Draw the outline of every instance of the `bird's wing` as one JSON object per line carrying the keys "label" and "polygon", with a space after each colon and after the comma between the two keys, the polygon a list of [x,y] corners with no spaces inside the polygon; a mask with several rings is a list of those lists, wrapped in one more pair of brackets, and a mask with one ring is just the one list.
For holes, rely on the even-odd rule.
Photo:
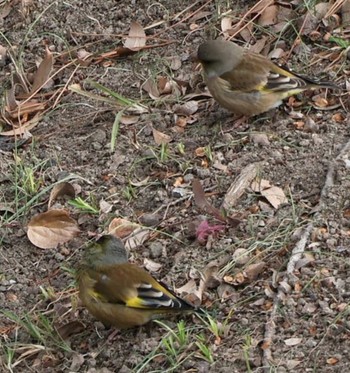
{"label": "bird's wing", "polygon": [[190,304],[172,294],[168,289],[163,286],[144,270],[132,264],[121,264],[107,267],[91,273],[95,281],[93,288],[100,301],[111,303],[119,303],[131,308],[174,310],[182,309],[184,310],[193,308]]}
{"label": "bird's wing", "polygon": [[301,91],[309,84],[304,79],[276,65],[264,57],[258,54],[249,52],[245,53],[240,63],[231,71],[220,76],[229,83],[232,90],[237,90],[245,92],[258,91],[282,91],[282,92],[294,90]]}

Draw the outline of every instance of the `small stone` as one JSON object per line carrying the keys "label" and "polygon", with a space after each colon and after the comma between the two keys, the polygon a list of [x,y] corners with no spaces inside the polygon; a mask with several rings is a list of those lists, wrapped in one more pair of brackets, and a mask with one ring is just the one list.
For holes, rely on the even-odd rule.
{"label": "small stone", "polygon": [[154,242],[152,242],[149,246],[150,253],[150,257],[153,259],[158,258],[162,256],[163,249],[163,245],[160,242],[156,241]]}
{"label": "small stone", "polygon": [[184,177],[184,182],[187,183],[191,182],[193,180],[194,176],[193,174],[189,173],[190,174],[186,174]]}
{"label": "small stone", "polygon": [[270,145],[270,142],[266,134],[251,134],[250,137],[253,143],[257,145],[263,146],[267,146]]}
{"label": "small stone", "polygon": [[93,141],[99,143],[105,143],[107,136],[105,131],[101,129],[97,129],[91,136]]}
{"label": "small stone", "polygon": [[172,196],[176,198],[180,198],[186,195],[187,191],[183,188],[177,187],[172,190]]}
{"label": "small stone", "polygon": [[142,215],[139,220],[140,220],[140,223],[147,227],[154,226],[158,225],[161,219],[161,217],[157,214],[149,214],[145,213],[147,214]]}
{"label": "small stone", "polygon": [[232,255],[232,259],[234,260],[237,265],[242,265],[246,264],[249,260],[249,253],[247,249],[241,248],[239,248],[235,250],[235,251]]}

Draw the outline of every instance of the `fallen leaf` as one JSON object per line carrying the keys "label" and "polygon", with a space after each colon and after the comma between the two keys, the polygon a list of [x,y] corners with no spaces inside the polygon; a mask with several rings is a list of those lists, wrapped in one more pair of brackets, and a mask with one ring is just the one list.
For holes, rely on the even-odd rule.
{"label": "fallen leaf", "polygon": [[174,105],[173,109],[174,113],[180,115],[189,116],[197,112],[199,107],[198,102],[194,100],[190,100],[192,101],[185,102],[184,104],[178,104]]}
{"label": "fallen leaf", "polygon": [[133,250],[138,247],[140,246],[149,239],[150,233],[150,229],[144,228],[143,227],[135,230],[128,237],[125,242],[125,248],[129,251]]}
{"label": "fallen leaf", "polygon": [[13,8],[15,4],[16,3],[9,1],[11,2],[2,2],[0,10],[0,19],[2,20],[8,16]]}
{"label": "fallen leaf", "polygon": [[75,190],[73,186],[73,185],[68,182],[65,182],[57,184],[52,188],[50,195],[49,201],[48,203],[48,207],[50,207],[55,200],[59,197],[63,196],[67,196],[71,198],[75,198]]}
{"label": "fallen leaf", "polygon": [[233,19],[229,17],[223,17],[221,20],[221,29],[223,33],[226,33],[232,29],[232,23]]}
{"label": "fallen leaf", "polygon": [[100,211],[105,214],[106,214],[112,211],[113,207],[113,204],[111,204],[106,201],[102,199],[101,201],[100,199],[99,205]]}
{"label": "fallen leaf", "polygon": [[245,278],[250,282],[256,279],[259,275],[265,268],[266,267],[266,263],[264,262],[260,262],[258,263],[254,263],[250,265],[247,266],[243,272]]}
{"label": "fallen leaf", "polygon": [[176,293],[180,295],[182,298],[195,306],[200,306],[202,302],[202,296],[201,292],[192,278],[187,284],[180,288],[176,289]]}
{"label": "fallen leaf", "polygon": [[162,268],[162,264],[156,262],[150,259],[146,258],[144,258],[144,265],[147,270],[151,272],[157,272]]}
{"label": "fallen leaf", "polygon": [[62,340],[66,340],[69,336],[77,334],[85,330],[85,326],[79,321],[72,321],[62,325],[56,326],[55,328],[57,332],[57,333],[61,338]]}
{"label": "fallen leaf", "polygon": [[328,106],[329,105],[328,100],[323,97],[318,95],[313,97],[313,101],[315,102],[315,105],[321,108],[324,108]]}
{"label": "fallen leaf", "polygon": [[55,248],[60,244],[65,243],[81,232],[75,220],[71,218],[66,210],[59,209],[57,210],[50,210],[46,212],[38,214],[31,219],[28,226],[27,236],[31,243],[40,248],[44,249]]}
{"label": "fallen leaf", "polygon": [[153,136],[154,140],[157,145],[166,144],[173,140],[172,139],[170,136],[159,131],[152,127]]}
{"label": "fallen leaf", "polygon": [[153,100],[157,100],[160,96],[160,92],[159,91],[157,82],[153,79],[151,78],[149,78],[143,83],[142,88],[142,89],[146,91]]}
{"label": "fallen leaf", "polygon": [[120,118],[120,123],[125,124],[123,125],[128,125],[137,123],[139,120],[139,116],[133,115],[122,115]]}
{"label": "fallen leaf", "polygon": [[34,81],[28,96],[40,89],[48,83],[49,79],[50,73],[52,69],[54,61],[53,56],[47,46],[46,48],[46,54],[44,58],[40,64],[37,71],[34,76]]}
{"label": "fallen leaf", "polygon": [[284,343],[288,346],[293,346],[297,345],[301,343],[303,339],[301,338],[290,338],[285,340],[284,339]]}
{"label": "fallen leaf", "polygon": [[194,178],[192,182],[192,188],[194,196],[194,201],[197,207],[199,208],[205,212],[210,214],[214,217],[220,221],[224,222],[228,221],[227,220],[221,211],[210,204],[207,199],[203,188],[199,180],[195,178]]}
{"label": "fallen leaf", "polygon": [[253,191],[257,193],[262,193],[260,192],[271,187],[271,185],[269,181],[264,179],[256,179],[251,183],[251,187]]}
{"label": "fallen leaf", "polygon": [[[72,352],[71,361],[71,365],[69,368],[69,370],[73,372],[75,371],[79,371],[79,369],[83,364],[85,362],[85,358],[83,354],[80,354],[74,351]],[[105,371],[104,373],[106,373]]]}
{"label": "fallen leaf", "polygon": [[268,7],[267,7],[261,14],[259,18],[258,23],[261,26],[267,26],[274,25],[277,21],[277,16],[279,8],[277,5],[272,5]]}
{"label": "fallen leaf", "polygon": [[286,364],[288,371],[293,371],[295,367],[296,368],[299,364],[301,364],[302,361],[296,360],[288,360],[287,359]]}
{"label": "fallen leaf", "polygon": [[175,289],[176,291],[176,293],[180,294],[180,295],[184,293],[187,294],[193,293],[198,290],[197,289],[196,281],[194,279],[190,279],[186,284],[181,287]]}
{"label": "fallen leaf", "polygon": [[333,120],[338,123],[341,123],[345,121],[346,117],[341,113],[336,113],[332,116],[332,120]]}
{"label": "fallen leaf", "polygon": [[202,157],[206,156],[206,148],[204,147],[198,147],[200,148],[196,148],[195,151],[195,155],[198,157]]}
{"label": "fallen leaf", "polygon": [[133,231],[141,227],[139,224],[132,222],[122,218],[114,218],[110,223],[108,229],[109,234],[115,235],[119,238],[123,239],[130,235]]}
{"label": "fallen leaf", "polygon": [[288,203],[288,201],[285,195],[283,190],[279,187],[273,186],[273,187],[261,191],[261,193],[276,210],[281,204]]}
{"label": "fallen leaf", "polygon": [[5,66],[7,53],[7,49],[4,46],[0,45],[0,67],[1,67]]}
{"label": "fallen leaf", "polygon": [[133,21],[131,24],[129,33],[124,43],[124,47],[128,48],[132,50],[138,50],[145,46],[146,44],[146,35],[144,30],[142,26],[137,22]]}

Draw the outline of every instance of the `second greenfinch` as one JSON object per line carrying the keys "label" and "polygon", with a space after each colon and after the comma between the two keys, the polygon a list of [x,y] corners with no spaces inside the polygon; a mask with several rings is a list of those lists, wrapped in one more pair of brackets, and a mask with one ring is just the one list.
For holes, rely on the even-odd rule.
{"label": "second greenfinch", "polygon": [[128,263],[127,253],[123,243],[120,239],[112,235],[105,235],[87,248],[83,261],[77,275],[80,299],[92,315],[106,325],[124,329],[142,325],[167,313],[195,311],[194,307],[185,301],[179,298],[158,282],[145,270],[133,264]]}
{"label": "second greenfinch", "polygon": [[202,65],[204,73],[204,79],[210,92],[216,101],[225,108],[238,115],[251,116],[257,115],[279,106],[285,98],[309,89],[314,89],[322,87],[337,89],[337,86],[328,82],[316,82],[293,73],[280,67],[265,57],[241,47],[232,42],[218,39],[208,41],[200,45],[198,49],[197,56]]}

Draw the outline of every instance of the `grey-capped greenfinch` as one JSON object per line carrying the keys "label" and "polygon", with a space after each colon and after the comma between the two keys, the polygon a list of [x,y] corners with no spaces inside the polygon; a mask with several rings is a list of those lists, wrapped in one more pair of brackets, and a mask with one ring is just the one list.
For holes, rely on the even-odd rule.
{"label": "grey-capped greenfinch", "polygon": [[208,41],[200,45],[197,53],[197,57],[203,67],[204,75],[204,79],[210,92],[216,101],[225,108],[238,115],[251,116],[265,112],[280,105],[283,99],[308,89],[327,88],[340,89],[335,85],[328,82],[317,82],[291,72],[275,64],[267,58],[259,54],[251,52],[247,49],[243,48],[232,42],[218,39]]}
{"label": "grey-capped greenfinch", "polygon": [[142,325],[165,314],[170,313],[195,311],[194,307],[185,301],[179,298],[153,278],[148,272],[134,264],[128,263],[128,258],[123,242],[118,238],[112,235],[105,235],[87,247],[81,266],[78,271],[77,278],[80,298],[82,302],[94,317],[106,325],[114,326],[120,329],[124,329]]}

